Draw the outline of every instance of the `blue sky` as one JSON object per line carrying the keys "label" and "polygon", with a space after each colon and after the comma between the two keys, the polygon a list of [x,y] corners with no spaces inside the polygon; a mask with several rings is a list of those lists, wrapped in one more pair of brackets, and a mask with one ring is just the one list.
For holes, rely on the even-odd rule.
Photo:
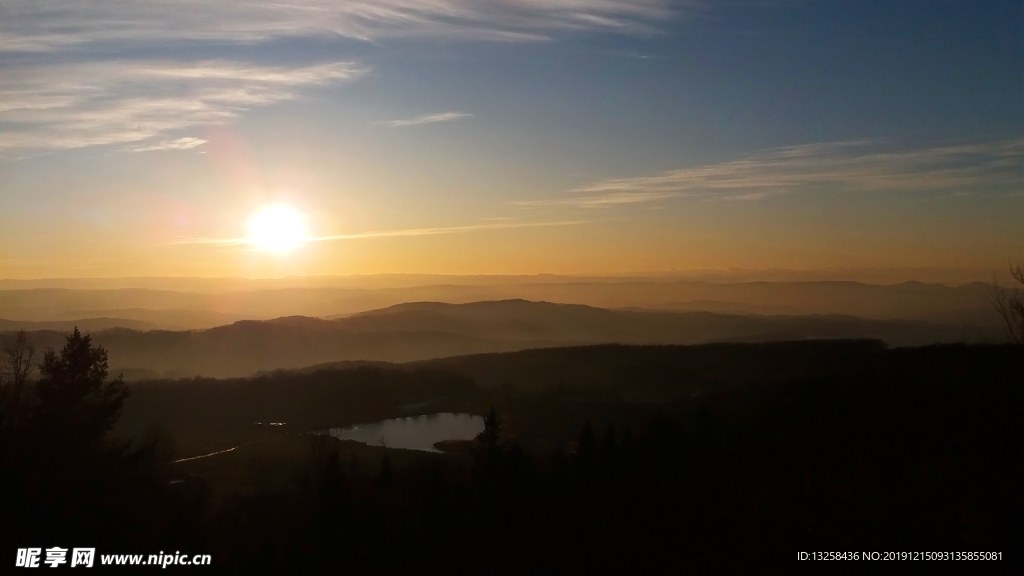
{"label": "blue sky", "polygon": [[[176,0],[78,3],[3,0],[0,11],[0,276],[251,275],[429,272],[459,273],[618,272],[730,267],[941,266],[997,267],[1020,254],[1024,134],[1024,6],[1012,1],[748,1],[696,2],[592,0],[401,0],[270,3],[230,0],[213,3]],[[246,215],[269,203],[285,202],[308,215],[314,240],[307,249],[282,257],[215,241],[243,236]]]}

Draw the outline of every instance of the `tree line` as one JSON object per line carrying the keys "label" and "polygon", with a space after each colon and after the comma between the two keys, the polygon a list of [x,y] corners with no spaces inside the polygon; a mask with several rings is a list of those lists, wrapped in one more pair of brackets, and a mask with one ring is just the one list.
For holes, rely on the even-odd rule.
{"label": "tree line", "polygon": [[397,469],[385,458],[372,474],[344,460],[335,439],[319,435],[304,436],[309,455],[289,486],[213,500],[203,477],[174,478],[151,444],[118,444],[107,435],[127,397],[123,381],[108,377],[106,353],[76,330],[61,350],[37,354],[18,337],[5,348],[0,464],[3,516],[20,526],[17,545],[85,543],[112,550],[185,550],[212,554],[215,564],[236,568],[383,573],[427,568],[495,572],[639,569],[667,560],[697,572],[791,562],[794,551],[858,547],[884,549],[993,550],[1011,553],[1021,547],[1024,392],[1018,380],[1024,364],[1017,350],[1004,346],[943,346],[860,353],[857,365],[820,373],[795,372],[766,387],[733,388],[698,399],[676,398],[642,426],[585,422],[574,442],[544,455],[524,450],[498,410],[487,412],[484,432],[471,444],[469,474],[438,461]]}

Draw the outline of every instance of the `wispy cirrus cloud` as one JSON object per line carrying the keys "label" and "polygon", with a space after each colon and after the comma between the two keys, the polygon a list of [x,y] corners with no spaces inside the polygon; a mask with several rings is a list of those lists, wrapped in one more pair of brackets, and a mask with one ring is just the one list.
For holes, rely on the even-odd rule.
{"label": "wispy cirrus cloud", "polygon": [[161,151],[188,150],[196,148],[205,144],[208,140],[192,137],[185,137],[172,140],[166,141],[134,149],[135,152]]}
{"label": "wispy cirrus cloud", "polygon": [[578,197],[514,202],[515,205],[524,206],[571,206],[588,208],[605,207],[619,205],[649,202],[674,197],[676,193],[666,192],[653,192],[630,191]]}
{"label": "wispy cirrus cloud", "polygon": [[841,191],[889,191],[970,189],[980,186],[1024,186],[1024,139],[995,142],[896,150],[880,150],[877,143],[862,141],[811,144],[775,149],[737,160],[671,171],[644,177],[608,179],[574,189],[570,197],[517,202],[521,206],[569,206],[591,208],[650,202],[677,197],[699,197],[732,200],[756,200],[812,187]]}
{"label": "wispy cirrus cloud", "polygon": [[[225,121],[249,109],[299,97],[309,87],[353,79],[362,69],[350,62],[268,65],[213,58],[181,62],[179,47],[187,45],[192,53],[225,54],[224,45],[253,45],[281,39],[323,39],[338,38],[378,41],[395,38],[521,42],[545,41],[565,33],[595,31],[635,34],[655,33],[662,23],[699,6],[689,0],[305,0],[282,2],[255,0],[91,0],[82,3],[63,0],[1,0],[0,5],[0,57],[6,58],[0,84],[0,153],[23,149],[63,149],[174,138],[173,131]],[[466,116],[453,112],[387,123],[396,127],[448,121]],[[132,54],[175,54],[176,60],[133,60]],[[153,142],[134,149],[165,149]]]}
{"label": "wispy cirrus cloud", "polygon": [[376,124],[385,125],[393,128],[414,126],[453,121],[469,117],[473,114],[457,112],[445,112],[440,113],[424,115],[408,119],[402,119],[379,122]]}
{"label": "wispy cirrus cloud", "polygon": [[[16,149],[67,149],[96,145],[141,142],[181,129],[224,122],[249,109],[298,98],[302,89],[355,78],[364,70],[350,61],[292,67],[265,66],[222,61],[185,63],[169,61],[117,61],[8,67],[0,77],[0,121],[6,125],[0,136],[0,151]],[[184,138],[141,146],[135,150],[181,149],[201,144],[196,138]]]}
{"label": "wispy cirrus cloud", "polygon": [[0,10],[0,52],[41,52],[62,50],[88,44],[185,41],[190,42],[255,43],[278,38],[299,37],[343,37],[366,40],[400,37],[431,37],[476,40],[520,41],[544,40],[561,31],[601,30],[628,33],[651,33],[659,23],[701,5],[691,0],[300,0],[288,2],[268,2],[260,0],[92,0],[83,3],[63,0],[5,0]]}
{"label": "wispy cirrus cloud", "polygon": [[[307,242],[350,240],[397,237],[408,237],[442,235],[464,233],[487,230],[511,229],[577,225],[587,223],[579,219],[569,221],[521,222],[496,222],[448,227],[439,227],[378,231],[350,234],[315,236],[306,237],[302,241]],[[184,238],[171,244],[204,244],[221,246],[248,245],[258,244],[252,238]]]}

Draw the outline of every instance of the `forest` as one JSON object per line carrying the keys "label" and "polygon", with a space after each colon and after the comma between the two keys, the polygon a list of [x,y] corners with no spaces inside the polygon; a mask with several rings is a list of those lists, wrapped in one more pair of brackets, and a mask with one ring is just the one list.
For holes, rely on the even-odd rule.
{"label": "forest", "polygon": [[[404,364],[346,363],[225,380],[205,378],[124,382],[107,374],[107,352],[76,330],[61,349],[41,356],[36,380],[18,372],[33,351],[23,339],[6,345],[2,422],[3,517],[22,519],[19,542],[81,542],[111,552],[187,551],[212,555],[214,565],[244,571],[259,569],[388,573],[400,570],[477,570],[515,573],[641,567],[665,560],[699,573],[731,568],[757,570],[776,564],[790,567],[798,551],[887,550],[1002,551],[1012,563],[1022,543],[1022,356],[1017,346],[959,344],[893,349],[876,340],[844,340],[679,346],[584,346],[459,357]],[[434,453],[361,444],[319,433],[326,428],[391,417],[448,411],[484,415],[485,427],[475,440],[442,443]],[[990,569],[977,563],[957,565],[960,574]]]}

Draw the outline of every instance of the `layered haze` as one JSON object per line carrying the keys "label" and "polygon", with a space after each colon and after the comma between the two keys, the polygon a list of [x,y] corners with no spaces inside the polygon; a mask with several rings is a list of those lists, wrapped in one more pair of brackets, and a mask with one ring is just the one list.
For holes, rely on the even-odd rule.
{"label": "layered haze", "polygon": [[[208,328],[244,319],[268,319],[295,315],[334,318],[408,302],[424,301],[458,303],[492,300],[520,299],[611,308],[631,308],[765,314],[842,314],[874,319],[912,319],[959,323],[984,324],[993,321],[994,313],[988,300],[991,283],[973,282],[957,285],[915,282],[887,284],[847,281],[731,282],[642,277],[583,277],[537,276],[511,277],[395,277],[343,279],[309,278],[258,281],[234,279],[212,279],[40,281],[35,288],[31,282],[8,282],[7,286],[26,286],[0,290],[0,319],[20,321],[68,321],[97,318],[121,318],[166,329]],[[192,287],[192,291],[119,286],[137,286]],[[113,286],[107,289],[54,287],[59,286]]]}
{"label": "layered haze", "polygon": [[[683,311],[613,310],[575,304],[507,300],[451,304],[436,302],[406,303],[336,319],[290,316],[267,320],[248,320],[205,330],[179,331],[114,328],[92,330],[95,341],[109,350],[113,368],[129,379],[197,376],[226,377],[245,376],[261,371],[298,368],[341,361],[376,361],[403,362],[469,354],[588,344],[682,344],[849,338],[880,339],[891,345],[903,346],[953,342],[993,341],[1002,337],[996,323],[946,323],[916,319],[868,319],[839,314],[769,315]],[[58,348],[63,340],[63,332],[27,324],[30,339],[40,348]],[[888,306],[916,300],[914,288],[924,293],[936,286],[891,286]],[[839,297],[860,291],[871,296],[873,286],[836,286]],[[971,294],[967,291],[941,295],[934,304]],[[784,286],[768,284],[754,287],[767,291],[767,297]],[[807,294],[808,286],[796,286],[795,295]],[[919,306],[915,311],[920,315],[926,311]]]}

